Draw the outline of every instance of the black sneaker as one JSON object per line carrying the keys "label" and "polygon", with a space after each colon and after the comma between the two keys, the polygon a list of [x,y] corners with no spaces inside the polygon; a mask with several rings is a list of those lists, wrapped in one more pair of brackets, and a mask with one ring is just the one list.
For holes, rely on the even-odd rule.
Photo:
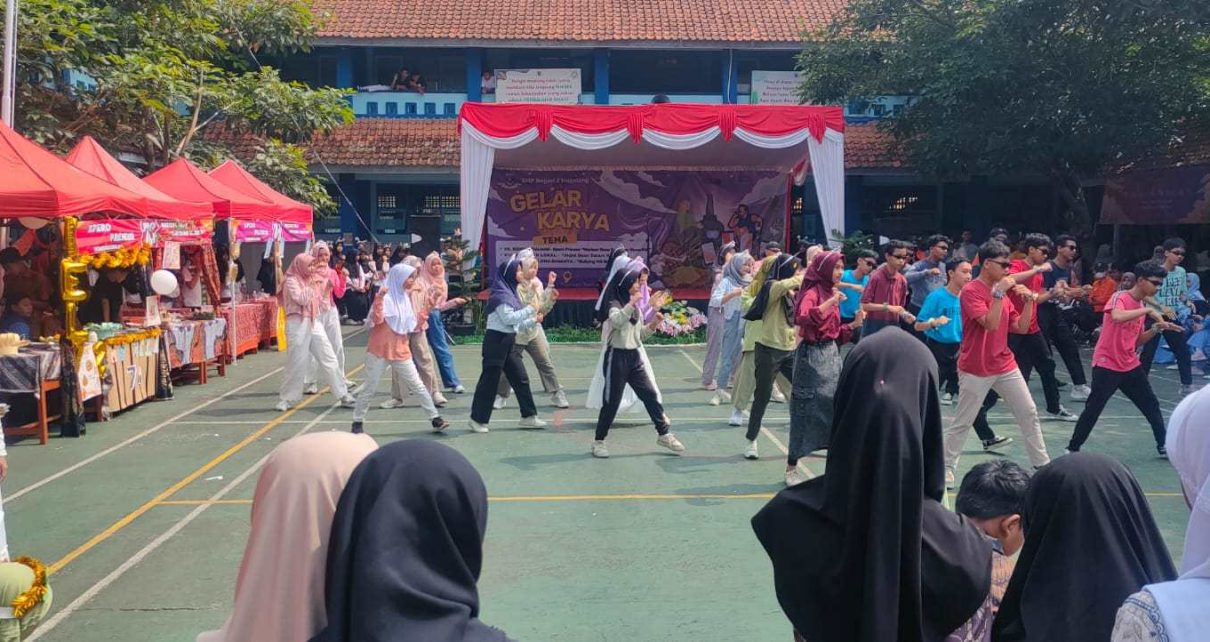
{"label": "black sneaker", "polygon": [[448,421],[445,420],[439,416],[432,419],[431,424],[433,432],[439,433],[443,432],[447,429],[449,425]]}
{"label": "black sneaker", "polygon": [[357,421],[352,423],[351,433],[355,434],[360,434],[364,433],[363,422]]}
{"label": "black sneaker", "polygon": [[998,447],[1007,445],[1013,443],[1013,438],[1000,436],[987,440],[983,440],[982,444],[985,451],[994,451]]}
{"label": "black sneaker", "polygon": [[1158,456],[1162,459],[1168,459],[1168,455],[1165,446],[1161,445],[1157,447],[1157,452]]}

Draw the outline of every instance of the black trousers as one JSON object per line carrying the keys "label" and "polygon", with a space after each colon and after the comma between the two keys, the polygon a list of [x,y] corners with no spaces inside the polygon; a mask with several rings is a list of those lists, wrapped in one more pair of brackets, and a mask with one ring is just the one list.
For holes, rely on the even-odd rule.
{"label": "black trousers", "polygon": [[[859,326],[853,330],[850,341],[854,345],[856,345],[860,339],[862,331],[864,326]],[[845,317],[841,316],[841,324],[850,324],[854,321],[856,317]]]}
{"label": "black trousers", "polygon": [[945,392],[955,396],[959,393],[957,368],[956,363],[961,343],[942,343],[926,337],[926,343],[933,355],[938,365],[939,371],[939,383]]}
{"label": "black trousers", "polygon": [[621,349],[609,347],[606,351],[603,368],[605,380],[604,401],[599,415],[594,438],[599,441],[605,440],[619,409],[627,385],[629,385],[643,404],[655,426],[657,433],[664,436],[668,431],[668,422],[661,403],[642,361],[640,353],[637,349]]}
{"label": "black trousers", "polygon": [[1159,402],[1151,387],[1145,370],[1142,365],[1126,372],[1120,372],[1094,366],[1092,372],[1091,393],[1076,424],[1068,448],[1073,451],[1078,451],[1087,440],[1095,424],[1110,398],[1119,390],[1141,411],[1151,427],[1158,448],[1165,444],[1166,430]]}
{"label": "black trousers", "polygon": [[[1037,369],[1041,379],[1048,413],[1057,413],[1061,407],[1058,384],[1055,374],[1056,365],[1051,354],[1050,346],[1042,333],[1028,334],[1023,335],[1009,333],[1008,342],[1024,379],[1028,382],[1034,369]],[[973,425],[981,439],[987,439],[982,435],[989,434],[994,435],[987,421],[986,415],[1000,398],[994,390],[989,392]]]}
{"label": "black trousers", "polygon": [[756,439],[763,422],[763,417],[770,401],[776,374],[780,372],[788,380],[793,381],[794,351],[783,351],[757,343],[754,352],[755,385],[746,437],[750,441]]}
{"label": "black trousers", "polygon": [[[1176,358],[1181,385],[1192,385],[1192,368],[1191,355],[1183,331],[1166,331],[1161,333],[1164,339]],[[1159,336],[1156,336],[1144,346],[1140,359],[1144,374],[1149,374],[1153,360],[1159,344]],[[1150,328],[1154,322],[1149,317],[1146,322],[1146,328]]]}
{"label": "black trousers", "polygon": [[1035,310],[1042,333],[1048,342],[1052,343],[1062,358],[1074,385],[1078,386],[1087,384],[1079,349],[1071,329],[1070,322],[1062,313],[1056,304],[1044,303],[1037,306]]}
{"label": "black trousers", "polygon": [[[900,320],[899,324],[901,328],[915,337],[922,342],[927,344],[928,338],[924,333],[915,329],[914,323],[910,323]],[[906,310],[915,317],[918,316],[921,307],[914,304],[909,301],[905,306]]]}
{"label": "black trousers", "polygon": [[505,376],[516,394],[522,418],[536,415],[537,411],[529,384],[528,376],[519,355],[511,351],[515,341],[515,334],[489,330],[485,334],[482,350],[482,371],[476,385],[472,402],[471,419],[480,424],[489,424],[493,410],[492,405],[495,397],[501,375]]}

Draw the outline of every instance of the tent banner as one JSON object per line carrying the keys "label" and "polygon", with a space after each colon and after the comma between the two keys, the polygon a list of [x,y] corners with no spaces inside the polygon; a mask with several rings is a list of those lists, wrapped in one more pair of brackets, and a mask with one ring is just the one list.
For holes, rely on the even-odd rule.
{"label": "tent banner", "polygon": [[1121,175],[1107,177],[1099,220],[1100,224],[1210,224],[1210,164],[1154,170],[1132,171]]}
{"label": "tent banner", "polygon": [[709,289],[713,281],[712,265],[725,242],[735,241],[742,250],[770,240],[784,241],[787,225],[789,184],[785,174],[775,171],[639,171],[610,169],[562,171],[496,169],[493,173],[486,215],[488,261],[493,267],[518,250],[532,247],[540,262],[543,276],[549,269],[557,272],[559,288],[597,288],[610,252],[620,246],[643,258],[652,269],[651,280],[656,287]]}
{"label": "tent banner", "polygon": [[283,241],[290,242],[304,242],[312,239],[313,235],[311,226],[308,224],[290,221],[284,221],[280,223],[280,234]]}
{"label": "tent banner", "polygon": [[144,241],[144,234],[143,221],[136,219],[106,219],[81,221],[78,225],[76,231],[76,239],[79,255],[92,255],[104,252],[110,252],[125,247],[135,247]]}
{"label": "tent banner", "polygon": [[242,243],[266,243],[275,237],[276,233],[276,225],[273,221],[259,220],[232,220],[232,224],[236,241]]}
{"label": "tent banner", "polygon": [[170,241],[182,244],[192,244],[208,242],[212,241],[214,224],[212,220],[203,220],[201,221],[148,221],[149,225],[154,227],[156,234],[156,245],[161,247],[165,243]]}

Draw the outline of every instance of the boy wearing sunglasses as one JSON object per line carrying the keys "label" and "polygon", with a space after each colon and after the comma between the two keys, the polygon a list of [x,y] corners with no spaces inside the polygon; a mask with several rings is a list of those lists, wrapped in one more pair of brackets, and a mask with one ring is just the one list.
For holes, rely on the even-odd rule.
{"label": "boy wearing sunglasses", "polygon": [[[1164,271],[1163,282],[1146,302],[1159,310],[1165,320],[1172,321],[1176,319],[1176,309],[1182,305],[1181,296],[1188,290],[1186,270],[1181,265],[1186,255],[1186,244],[1182,238],[1170,238],[1163,243],[1163,262],[1161,266]],[[1171,324],[1174,328],[1162,331],[1165,341],[1176,357],[1181,384],[1181,394],[1186,395],[1192,392],[1192,370],[1191,355],[1182,328],[1175,324]],[[1144,347],[1141,358],[1144,373],[1149,373],[1159,342],[1157,333]]]}

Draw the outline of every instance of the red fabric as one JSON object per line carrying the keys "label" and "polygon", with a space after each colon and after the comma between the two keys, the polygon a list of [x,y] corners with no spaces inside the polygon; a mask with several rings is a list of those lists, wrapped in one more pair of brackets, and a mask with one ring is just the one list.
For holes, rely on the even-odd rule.
{"label": "red fabric", "polygon": [[1112,309],[1135,310],[1142,308],[1142,303],[1136,299],[1127,291],[1120,291],[1115,294],[1105,306],[1102,329],[1094,350],[1092,365],[1118,372],[1127,372],[1142,365],[1136,348],[1139,335],[1144,331],[1146,317],[1142,316],[1124,323],[1115,322],[1112,318]]}
{"label": "red fabric", "polygon": [[275,205],[265,200],[248,196],[214,179],[186,159],[179,159],[143,179],[149,184],[172,197],[184,200],[205,202],[211,204],[218,218],[255,219],[273,219],[276,209]]}
{"label": "red fabric", "polygon": [[313,218],[312,207],[288,197],[269,186],[230,159],[209,172],[209,176],[247,196],[272,203],[277,210],[275,220],[299,222],[311,225]]}
{"label": "red fabric", "polygon": [[851,339],[852,329],[846,324],[842,324],[838,305],[833,305],[827,312],[821,312],[818,305],[829,296],[822,288],[814,287],[806,291],[799,302],[795,315],[800,337],[809,344],[819,343],[825,341],[834,341],[842,345]]}
{"label": "red fabric", "polygon": [[997,376],[1010,371],[1017,367],[1014,356],[1008,346],[1007,338],[1010,326],[1019,318],[1019,314],[1009,297],[1005,296],[1002,300],[1000,323],[995,331],[988,331],[976,320],[988,315],[993,299],[991,287],[979,279],[974,279],[961,290],[960,299],[963,334],[957,365],[959,371],[982,377]]}
{"label": "red fabric", "polygon": [[511,138],[537,127],[540,140],[549,138],[551,127],[558,125],[561,129],[584,134],[599,134],[627,130],[636,142],[644,129],[670,134],[694,134],[718,126],[722,131],[723,138],[729,140],[736,128],[766,136],[785,136],[807,128],[817,140],[821,140],[827,128],[842,133],[845,126],[842,108],[818,106],[724,105],[683,104],[672,103],[629,106],[606,106],[463,103],[458,123],[467,122],[479,131],[494,138]]}
{"label": "red fabric", "polygon": [[[906,303],[907,291],[907,282],[902,273],[896,272],[892,278],[885,267],[878,267],[871,275],[861,297],[861,303],[887,304],[894,306],[902,306]],[[900,316],[893,312],[884,312],[880,310],[867,313],[867,318],[879,321],[896,322]]]}
{"label": "red fabric", "polygon": [[[1041,293],[1044,289],[1042,273],[1038,273],[1024,281],[1018,281],[1019,285],[1024,285],[1034,293]],[[1010,265],[1009,274],[1016,274],[1026,272],[1034,267],[1024,260],[1013,260]],[[1037,334],[1040,329],[1036,308],[1031,317],[1030,325],[1027,331],[1023,333],[1018,333],[1010,329],[1011,334]],[[1012,299],[1013,304],[1017,310],[1023,310],[1025,306],[1025,297],[1010,292],[1007,296]]]}
{"label": "red fabric", "polygon": [[148,216],[176,220],[192,220],[209,218],[214,215],[213,205],[207,202],[182,201],[166,194],[140,179],[106,151],[90,136],[85,136],[71,151],[66,158],[67,162],[87,173],[146,198]]}
{"label": "red fabric", "polygon": [[147,217],[148,203],[145,197],[117,186],[79,169],[19,134],[7,125],[0,123],[0,164],[3,180],[0,184],[0,209],[6,217],[56,217],[77,216],[92,212],[115,212]]}

